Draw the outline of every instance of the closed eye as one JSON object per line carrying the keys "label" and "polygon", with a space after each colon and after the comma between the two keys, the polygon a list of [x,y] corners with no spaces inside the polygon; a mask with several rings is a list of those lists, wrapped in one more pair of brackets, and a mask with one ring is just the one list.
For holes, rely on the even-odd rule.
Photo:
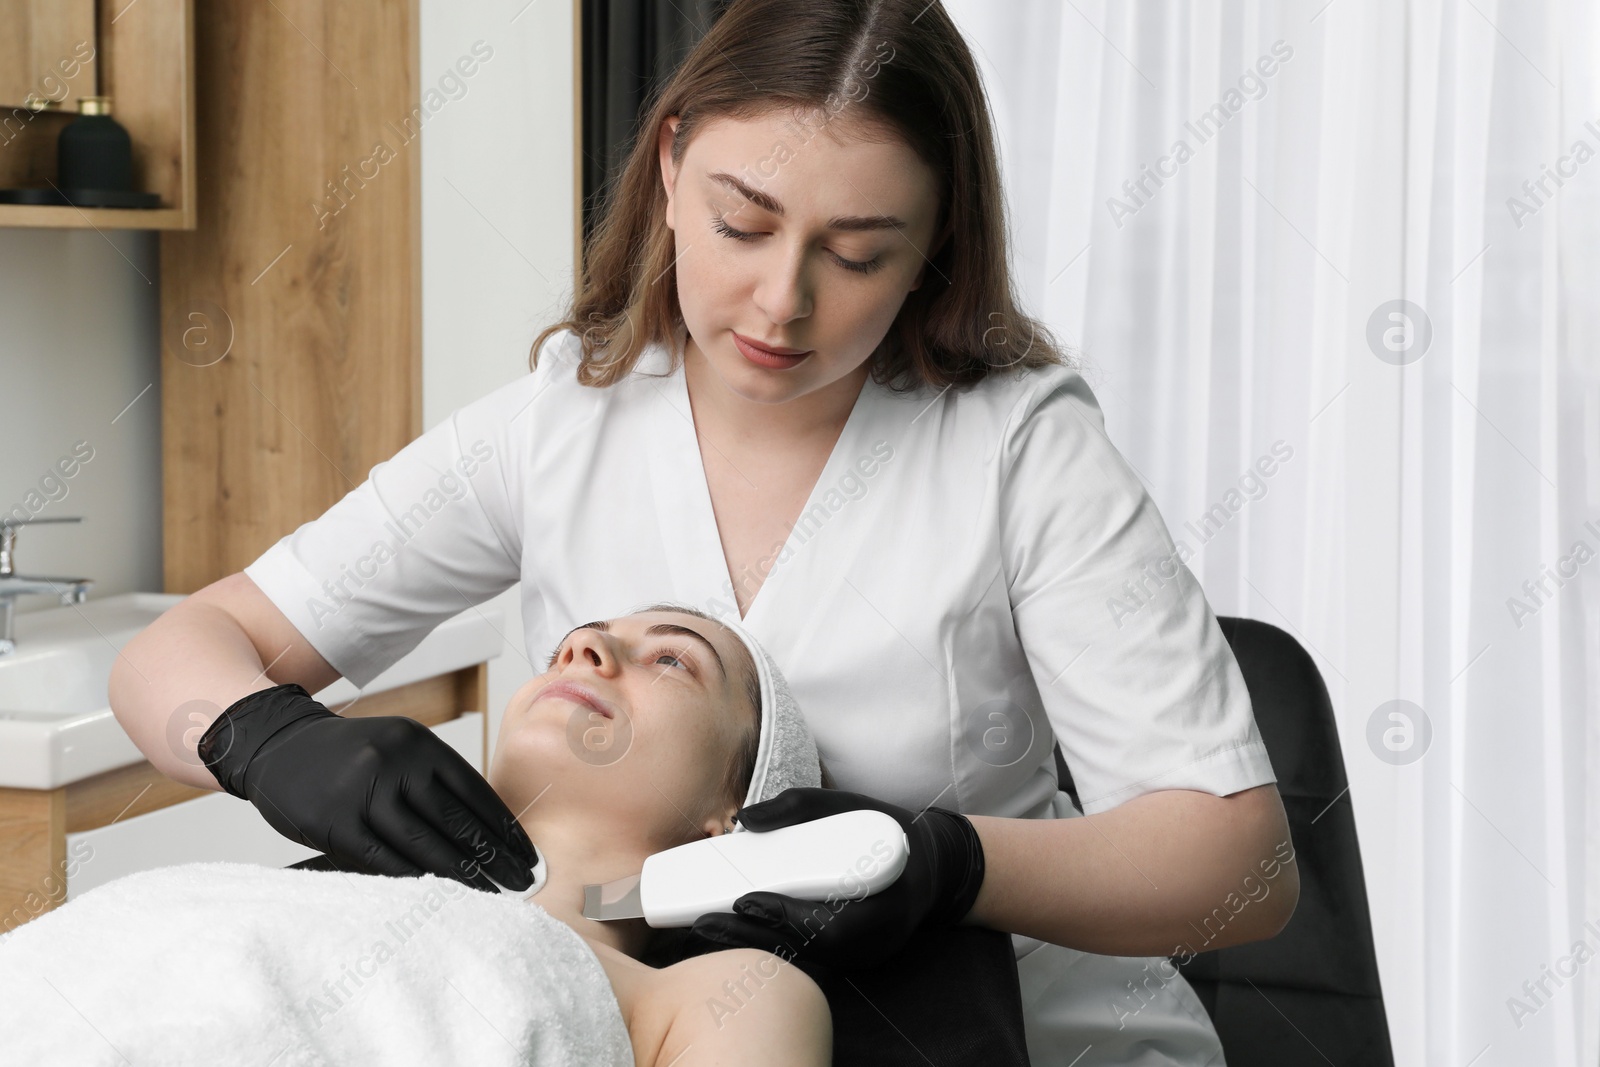
{"label": "closed eye", "polygon": [[[883,267],[882,256],[866,261],[855,261],[830,253],[841,267],[855,273],[864,274],[874,273]],[[712,216],[712,223],[715,230],[724,237],[745,242],[754,240],[762,234],[737,230],[727,224],[721,216]]]}

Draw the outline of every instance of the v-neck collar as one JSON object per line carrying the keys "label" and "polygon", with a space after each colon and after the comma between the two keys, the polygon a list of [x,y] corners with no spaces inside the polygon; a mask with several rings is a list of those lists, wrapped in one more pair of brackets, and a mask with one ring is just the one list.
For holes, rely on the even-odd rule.
{"label": "v-neck collar", "polygon": [[[666,377],[642,376],[650,429],[647,446],[661,539],[679,598],[706,611],[725,603],[729,615],[756,634],[760,619],[773,610],[769,605],[803,553],[793,549],[794,531],[791,527],[779,562],[773,563],[742,619],[732,589],[733,576],[724,552],[694,421],[682,360]],[[799,514],[800,522],[817,505],[819,495],[836,485],[846,464],[861,450],[860,438],[876,393],[875,383],[869,379],[864,384],[828,457]],[[659,375],[671,367],[673,353],[659,341],[639,364],[640,369]],[[675,341],[681,351],[686,335],[680,326]],[[711,604],[702,600],[711,589],[717,592]]]}

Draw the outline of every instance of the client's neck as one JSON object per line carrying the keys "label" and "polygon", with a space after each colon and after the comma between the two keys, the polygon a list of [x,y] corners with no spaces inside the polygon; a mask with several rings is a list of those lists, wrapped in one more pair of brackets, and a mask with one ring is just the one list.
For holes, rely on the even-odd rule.
{"label": "client's neck", "polygon": [[671,845],[653,844],[619,832],[615,816],[597,812],[577,812],[552,808],[539,813],[531,809],[518,820],[545,859],[547,882],[528,902],[539,906],[587,938],[604,943],[635,959],[644,952],[653,931],[642,918],[604,921],[586,918],[582,913],[585,886],[639,874],[647,857]]}

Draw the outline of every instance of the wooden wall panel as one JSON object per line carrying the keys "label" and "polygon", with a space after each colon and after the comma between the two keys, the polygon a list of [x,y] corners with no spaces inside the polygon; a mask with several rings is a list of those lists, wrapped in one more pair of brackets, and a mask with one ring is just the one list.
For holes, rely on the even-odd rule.
{"label": "wooden wall panel", "polygon": [[133,145],[134,188],[160,194],[163,206],[179,209],[185,230],[194,227],[194,149],[194,23],[196,0],[167,0],[161,5],[130,6],[126,0],[99,0],[101,84],[104,92],[112,97],[112,116],[128,129]]}
{"label": "wooden wall panel", "polygon": [[[5,31],[0,33],[0,109],[25,106],[31,92],[57,102],[63,110],[77,113],[79,97],[97,95],[95,72],[96,0],[0,0],[0,17]],[[81,61],[74,78],[62,78],[57,64],[76,57]],[[86,51],[90,58],[81,60]]]}
{"label": "wooden wall panel", "polygon": [[187,594],[244,567],[279,537],[324,511],[421,431],[419,43],[417,0],[276,0],[272,5],[202,2],[195,11],[198,224],[194,230],[164,234],[161,249],[165,589]]}

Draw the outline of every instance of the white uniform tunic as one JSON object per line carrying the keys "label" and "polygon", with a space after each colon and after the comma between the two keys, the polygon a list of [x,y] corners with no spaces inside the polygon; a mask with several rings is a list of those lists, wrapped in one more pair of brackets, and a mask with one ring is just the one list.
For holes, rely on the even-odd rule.
{"label": "white uniform tunic", "polygon": [[[1052,747],[1058,740],[1089,815],[1158,789],[1182,788],[1224,795],[1275,780],[1235,658],[1151,499],[1104,433],[1102,414],[1084,378],[1070,369],[1048,368],[959,388],[896,394],[868,380],[802,513],[743,620],[783,669],[838,785],[914,809],[933,804],[970,814],[1034,818],[1080,817],[1057,783]],[[604,390],[576,383],[577,336],[564,330],[546,340],[536,370],[463,407],[383,463],[325,514],[282,538],[245,570],[336,670],[361,687],[414,647],[436,624],[520,582],[528,659],[537,673],[568,629],[666,599],[738,618],[684,382],[665,344],[652,345],[629,378]],[[1222,1065],[1214,1029],[1193,991],[1163,957],[1101,957],[1015,935],[1030,1053],[1036,1065]]]}

